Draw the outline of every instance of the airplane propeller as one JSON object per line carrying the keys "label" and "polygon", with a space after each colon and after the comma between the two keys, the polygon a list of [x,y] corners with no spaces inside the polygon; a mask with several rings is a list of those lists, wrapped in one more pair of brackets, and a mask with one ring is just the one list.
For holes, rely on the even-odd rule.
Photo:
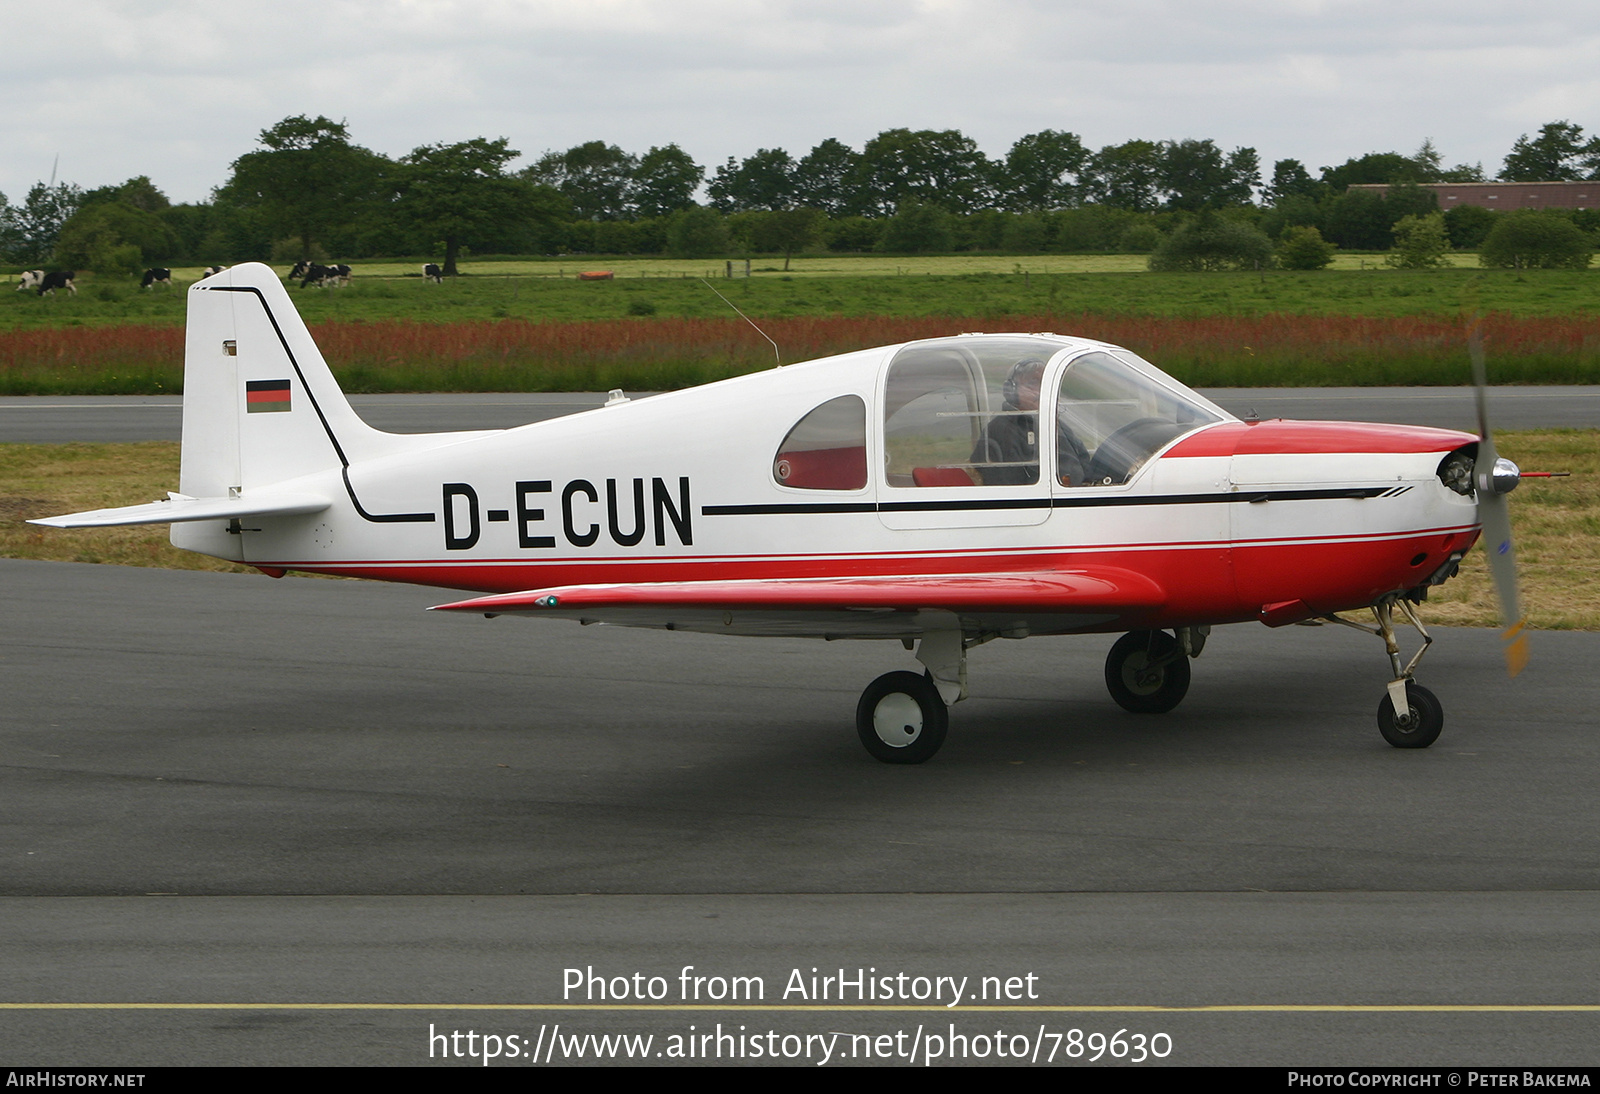
{"label": "airplane propeller", "polygon": [[1518,486],[1522,474],[1514,462],[1497,455],[1487,415],[1486,370],[1481,326],[1475,322],[1469,334],[1469,348],[1474,378],[1480,437],[1474,471],[1474,484],[1478,501],[1478,514],[1492,579],[1499,602],[1504,629],[1502,637],[1509,676],[1515,677],[1526,665],[1528,658],[1526,623],[1521,611],[1508,507],[1506,495]]}

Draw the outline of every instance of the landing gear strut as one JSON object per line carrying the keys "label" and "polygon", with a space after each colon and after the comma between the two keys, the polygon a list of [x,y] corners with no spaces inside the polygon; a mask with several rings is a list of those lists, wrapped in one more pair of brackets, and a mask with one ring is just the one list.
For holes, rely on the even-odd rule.
{"label": "landing gear strut", "polygon": [[[1377,717],[1379,731],[1387,742],[1396,748],[1426,748],[1437,740],[1443,728],[1442,706],[1431,691],[1415,683],[1412,677],[1415,669],[1433,641],[1410,602],[1399,596],[1390,596],[1371,607],[1377,626],[1369,626],[1330,615],[1325,620],[1377,635],[1383,639],[1394,675],[1378,708]],[[1397,606],[1422,637],[1423,643],[1409,662],[1402,666],[1399,647],[1394,630],[1393,610]]]}

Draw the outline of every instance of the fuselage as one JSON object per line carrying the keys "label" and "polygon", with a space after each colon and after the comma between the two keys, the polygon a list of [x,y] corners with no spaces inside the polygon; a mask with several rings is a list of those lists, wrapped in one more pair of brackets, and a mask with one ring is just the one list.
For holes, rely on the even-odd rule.
{"label": "fuselage", "polygon": [[[431,444],[309,475],[282,488],[324,494],[334,501],[324,513],[262,520],[231,535],[210,524],[174,529],[174,542],[263,568],[347,575],[493,593],[578,585],[852,576],[1045,572],[1112,566],[1146,576],[1166,590],[1165,602],[1136,619],[1038,621],[1033,633],[1182,626],[1259,619],[1274,624],[1362,606],[1423,583],[1478,536],[1475,504],[1440,481],[1441,460],[1476,441],[1470,434],[1414,427],[1291,421],[1240,422],[1117,347],[1057,336],[968,336],[918,347],[928,363],[908,381],[906,347],[889,347],[793,366],[504,431],[440,436]],[[1043,359],[1046,406],[1022,411],[984,387],[983,353],[998,348]],[[1009,461],[978,453],[969,438],[1007,415],[1025,427],[1034,454]],[[1112,356],[1129,369],[1131,388],[1082,387],[1089,361]],[[1112,462],[1104,453],[1141,436],[1147,448]],[[972,357],[971,390],[962,395],[962,353]],[[902,422],[923,412],[925,437]],[[1073,439],[1098,430],[1096,444]]]}

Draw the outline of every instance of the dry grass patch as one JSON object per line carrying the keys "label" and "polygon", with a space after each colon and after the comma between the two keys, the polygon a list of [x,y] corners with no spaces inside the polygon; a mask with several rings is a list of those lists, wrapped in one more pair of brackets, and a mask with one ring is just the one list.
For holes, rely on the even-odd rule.
{"label": "dry grass patch", "polygon": [[179,445],[173,442],[150,442],[136,444],[0,445],[0,557],[231,572],[254,572],[246,567],[173,548],[168,541],[168,525],[70,530],[47,528],[23,523],[28,519],[107,507],[137,504],[162,498],[178,485]]}
{"label": "dry grass patch", "polygon": [[[68,531],[26,525],[27,518],[144,502],[163,497],[178,481],[179,445],[168,441],[138,444],[0,445],[0,557],[242,572],[248,568],[171,548],[165,525]],[[1567,470],[1571,479],[1525,480],[1510,498],[1526,612],[1536,628],[1600,630],[1600,432],[1583,430],[1502,433],[1497,439],[1499,450],[1526,470]],[[1476,547],[1464,562],[1461,577],[1434,591],[1422,614],[1432,624],[1498,626],[1498,613],[1482,551]]]}

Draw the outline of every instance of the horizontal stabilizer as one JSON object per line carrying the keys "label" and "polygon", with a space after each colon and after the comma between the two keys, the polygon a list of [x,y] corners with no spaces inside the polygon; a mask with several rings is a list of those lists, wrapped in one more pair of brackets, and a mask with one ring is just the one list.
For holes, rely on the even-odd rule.
{"label": "horizontal stabilizer", "polygon": [[287,494],[232,498],[197,498],[170,492],[168,498],[141,505],[102,509],[33,520],[28,523],[61,528],[103,527],[189,522],[196,521],[310,514],[327,509],[331,503],[327,497],[305,494]]}

